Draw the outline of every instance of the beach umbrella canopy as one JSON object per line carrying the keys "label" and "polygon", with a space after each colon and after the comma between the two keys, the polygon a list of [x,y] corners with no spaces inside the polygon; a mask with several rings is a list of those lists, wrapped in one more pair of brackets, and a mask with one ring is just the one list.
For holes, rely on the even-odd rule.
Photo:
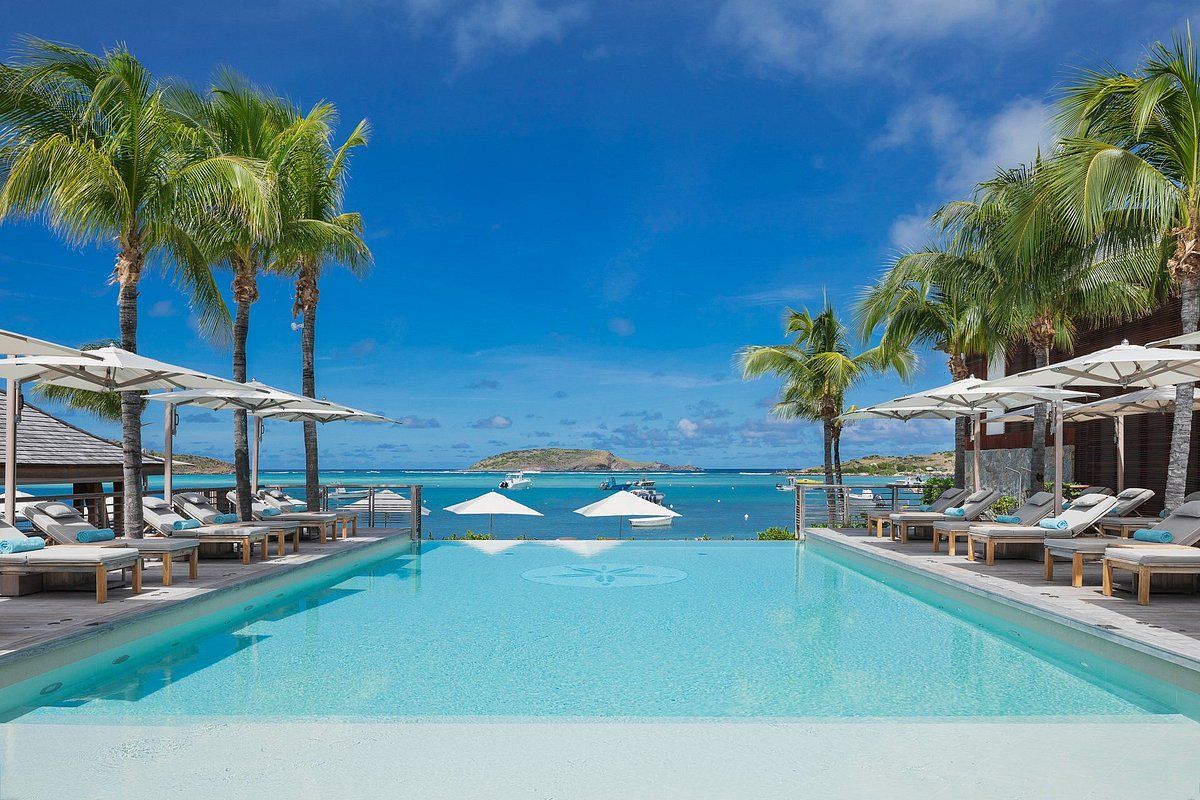
{"label": "beach umbrella canopy", "polygon": [[587,517],[618,517],[618,535],[621,536],[621,520],[628,517],[678,517],[683,516],[673,510],[644,499],[628,491],[623,490],[614,493],[602,500],[574,510],[574,513]]}
{"label": "beach umbrella canopy", "polygon": [[495,491],[490,491],[482,495],[466,501],[446,507],[445,510],[458,515],[487,515],[489,519],[489,535],[493,532],[494,515],[505,515],[543,516],[541,513],[512,499]]}
{"label": "beach umbrella canopy", "polygon": [[1200,332],[1194,332],[1147,343],[1147,347],[1174,347],[1194,345],[1200,345]]}
{"label": "beach umbrella canopy", "polygon": [[54,343],[6,330],[0,330],[0,354],[11,356],[58,355],[73,355],[77,356],[91,352]]}
{"label": "beach umbrella canopy", "polygon": [[1135,345],[1124,343],[1081,356],[990,381],[988,386],[1037,386],[1062,388],[1076,386],[1165,387],[1200,380],[1200,352]]}
{"label": "beach umbrella canopy", "polygon": [[112,345],[87,351],[77,351],[73,354],[48,354],[18,357],[0,361],[0,377],[25,381],[36,380],[47,384],[96,391],[137,391],[242,387],[239,383],[198,371],[159,361]]}
{"label": "beach umbrella canopy", "polygon": [[858,409],[853,409],[839,416],[842,421],[854,421],[866,419],[885,419],[905,421],[912,419],[952,419],[965,415],[971,415],[972,411],[950,406],[934,406],[886,407],[871,406]]}
{"label": "beach umbrella canopy", "polygon": [[[373,506],[376,513],[382,513],[386,514],[399,513],[407,514],[411,512],[412,501],[389,489],[374,492]],[[372,499],[368,496],[347,505],[343,508],[367,511],[372,507]],[[422,507],[422,515],[427,516],[431,513],[428,508]]]}

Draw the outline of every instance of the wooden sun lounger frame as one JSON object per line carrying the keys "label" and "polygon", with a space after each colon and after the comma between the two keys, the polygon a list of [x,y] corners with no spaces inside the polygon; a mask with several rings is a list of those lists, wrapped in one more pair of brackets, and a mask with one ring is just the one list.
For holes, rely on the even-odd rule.
{"label": "wooden sun lounger frame", "polygon": [[[1175,565],[1167,564],[1138,564],[1107,552],[1102,559],[1102,594],[1111,598],[1113,591],[1113,570],[1121,570],[1133,573],[1137,589],[1137,605],[1149,606],[1151,579],[1152,574],[1187,574],[1196,575],[1200,574],[1200,564]],[[1196,551],[1195,546],[1162,544],[1153,546],[1155,550],[1162,548],[1177,550]]]}
{"label": "wooden sun lounger frame", "polygon": [[[82,563],[75,564],[65,563],[40,564],[36,563],[8,564],[0,562],[0,573],[9,574],[35,574],[68,573],[94,574],[96,579],[96,602],[101,605],[107,601],[107,572],[121,570],[123,581],[125,569],[132,569],[131,583],[132,593],[136,595],[142,592],[143,558],[139,555],[108,564]],[[53,547],[69,548],[71,545],[57,545]]]}

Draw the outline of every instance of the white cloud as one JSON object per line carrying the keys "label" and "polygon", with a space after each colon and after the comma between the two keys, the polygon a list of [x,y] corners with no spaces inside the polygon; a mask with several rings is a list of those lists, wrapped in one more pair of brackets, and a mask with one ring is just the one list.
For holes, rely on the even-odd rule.
{"label": "white cloud", "polygon": [[148,311],[148,316],[156,318],[163,318],[176,316],[178,312],[171,300],[160,300],[151,305]]}
{"label": "white cloud", "polygon": [[619,336],[626,337],[632,335],[636,330],[632,321],[626,318],[618,317],[608,320],[608,329],[615,334]]}
{"label": "white cloud", "polygon": [[949,39],[1004,41],[1026,35],[1040,25],[1049,0],[841,0],[832,3],[821,0],[722,0],[712,26],[715,39],[740,53],[756,68],[769,72],[808,75],[848,70],[858,71],[874,63],[891,70],[898,60],[915,49]]}
{"label": "white cloud", "polygon": [[676,427],[686,438],[694,438],[697,434],[699,428],[698,424],[686,418],[682,418],[678,420]]}
{"label": "white cloud", "polygon": [[929,243],[933,237],[934,233],[929,223],[929,214],[912,214],[902,215],[894,220],[889,231],[889,240],[897,250],[910,251]]}
{"label": "white cloud", "polygon": [[732,301],[740,305],[755,306],[774,306],[815,299],[818,295],[818,289],[812,284],[801,284],[797,285],[782,286],[748,293],[731,298]]}
{"label": "white cloud", "polygon": [[471,424],[470,427],[480,429],[506,429],[512,427],[512,422],[511,418],[501,415],[496,415],[483,418]]}
{"label": "white cloud", "polygon": [[505,49],[523,51],[543,40],[560,42],[568,27],[585,19],[588,14],[588,7],[580,2],[568,2],[555,5],[543,4],[535,0],[488,0],[474,5],[454,23],[454,45],[460,64],[470,64],[489,51]]}

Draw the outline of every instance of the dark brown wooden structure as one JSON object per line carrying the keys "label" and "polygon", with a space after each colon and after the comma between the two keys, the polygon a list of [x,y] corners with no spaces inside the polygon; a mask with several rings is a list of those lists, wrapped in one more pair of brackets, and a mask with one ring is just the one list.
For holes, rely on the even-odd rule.
{"label": "dark brown wooden structure", "polygon": [[[1156,511],[1160,508],[1165,487],[1172,418],[1170,414],[1150,414],[1126,417],[1126,470],[1125,485],[1152,489],[1157,497],[1144,510]],[[1083,423],[1067,423],[1064,432],[1064,445],[1075,445],[1074,481],[1085,484],[1112,486],[1116,485],[1114,427],[1111,419]],[[1110,325],[1077,333],[1074,354],[1084,354],[1126,341],[1132,344],[1143,344],[1177,335],[1181,332],[1178,299],[1171,299],[1152,314],[1129,322]],[[1003,434],[983,434],[981,444],[984,449],[1027,448],[1031,445],[1031,425],[1027,423],[1008,423]],[[1006,373],[1010,374],[1034,367],[1032,350],[1022,347],[1006,353]],[[1200,490],[1200,448],[1192,447],[1189,469],[1188,492]],[[969,359],[969,367],[977,377],[987,378],[987,366],[982,358]],[[1124,393],[1120,390],[1091,389],[1101,396],[1113,396]],[[1072,354],[1056,351],[1051,354],[1051,362],[1068,358]],[[1200,423],[1193,430],[1200,436]],[[1047,446],[1052,444],[1052,436],[1047,436]]]}

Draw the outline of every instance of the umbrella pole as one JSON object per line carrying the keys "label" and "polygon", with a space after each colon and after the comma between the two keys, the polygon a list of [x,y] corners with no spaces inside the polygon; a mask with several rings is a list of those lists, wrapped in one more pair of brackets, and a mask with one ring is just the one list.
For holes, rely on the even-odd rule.
{"label": "umbrella pole", "polygon": [[981,456],[980,452],[981,444],[981,416],[977,411],[973,416],[974,433],[973,450],[974,489],[977,493],[981,488],[981,475],[980,466]]}
{"label": "umbrella pole", "polygon": [[165,403],[164,436],[164,464],[163,485],[164,499],[167,503],[171,503],[173,476],[173,443],[175,408],[173,403]]}
{"label": "umbrella pole", "polygon": [[7,379],[7,398],[5,414],[6,437],[5,444],[5,520],[11,525],[16,525],[16,463],[17,411],[20,399],[20,382],[15,379]]}
{"label": "umbrella pole", "polygon": [[260,450],[262,435],[262,418],[259,416],[254,416],[254,426],[251,471],[251,489],[253,494],[257,494],[259,487],[259,464]]}
{"label": "umbrella pole", "polygon": [[1119,415],[1114,418],[1115,426],[1116,462],[1116,477],[1117,493],[1124,491],[1125,475],[1125,458],[1124,445],[1125,433],[1124,426],[1125,420],[1124,415]]}
{"label": "umbrella pole", "polygon": [[1054,492],[1056,515],[1061,511],[1063,500],[1063,418],[1061,401],[1054,401],[1051,407],[1052,409],[1054,428],[1055,488]]}
{"label": "umbrella pole", "polygon": [[494,532],[494,515],[489,513],[489,536],[492,536]]}

